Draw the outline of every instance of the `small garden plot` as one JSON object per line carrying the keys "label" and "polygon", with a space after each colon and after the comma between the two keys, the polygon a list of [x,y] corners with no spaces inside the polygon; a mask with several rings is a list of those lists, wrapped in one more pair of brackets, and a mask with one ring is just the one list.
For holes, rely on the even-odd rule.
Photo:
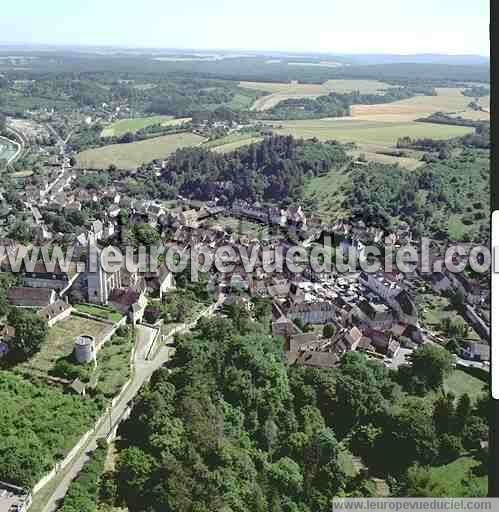
{"label": "small garden plot", "polygon": [[103,322],[72,315],[67,319],[59,322],[50,328],[47,339],[42,346],[40,351],[27,361],[17,366],[14,371],[30,377],[43,377],[51,374],[54,369],[56,363],[59,359],[67,357],[72,354],[76,338],[81,335],[86,335],[93,336],[97,344],[112,328],[112,326]]}
{"label": "small garden plot", "polygon": [[117,322],[121,319],[123,315],[117,311],[110,307],[90,304],[79,304],[74,306],[77,311],[85,314],[106,320]]}

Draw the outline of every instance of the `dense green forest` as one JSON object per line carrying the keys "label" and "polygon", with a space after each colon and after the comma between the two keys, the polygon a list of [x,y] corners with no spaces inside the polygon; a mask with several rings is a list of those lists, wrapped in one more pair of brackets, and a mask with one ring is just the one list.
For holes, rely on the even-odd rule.
{"label": "dense green forest", "polygon": [[[268,309],[259,307],[254,321],[244,309],[233,306],[226,311],[228,318],[202,319],[194,333],[177,338],[177,350],[169,366],[158,371],[141,394],[130,419],[120,429],[119,455],[114,476],[115,494],[107,497],[115,504],[125,503],[131,512],[146,510],[153,512],[230,510],[235,511],[281,511],[320,512],[329,510],[333,496],[372,496],[374,492],[367,475],[353,473],[348,463],[352,450],[369,464],[372,474],[387,478],[395,495],[411,485],[415,496],[444,495],[446,490],[433,485],[429,495],[417,468],[448,463],[458,458],[463,451],[477,452],[480,440],[487,435],[488,402],[485,396],[473,405],[466,395],[458,399],[441,391],[444,378],[452,371],[451,355],[441,348],[428,346],[415,353],[413,365],[402,372],[394,372],[358,353],[346,354],[338,369],[324,370],[286,367],[281,340],[268,335]],[[477,479],[471,474],[460,492],[465,494]],[[435,391],[434,402],[426,397],[430,391]]]}
{"label": "dense green forest", "polygon": [[[53,52],[32,51],[27,54],[32,58],[28,69],[12,69],[13,76],[16,80],[64,73],[83,74],[91,79],[97,76],[119,77],[121,79],[132,79],[138,76],[165,76],[180,75],[186,77],[235,80],[287,82],[293,80],[308,83],[321,83],[329,79],[372,79],[388,81],[402,81],[407,80],[432,82],[433,85],[456,82],[490,82],[490,68],[486,65],[456,65],[441,63],[390,63],[363,65],[356,63],[347,66],[327,67],[308,65],[311,61],[305,57],[301,59],[282,57],[269,64],[267,56],[229,56],[216,60],[190,60],[158,59],[156,55],[148,55],[145,51],[141,55],[125,54],[106,55],[102,54],[67,52],[60,50],[55,59]],[[348,59],[334,56],[334,61],[348,63]]]}
{"label": "dense green forest", "polygon": [[179,76],[133,76],[133,79],[120,79],[119,76],[77,74],[65,73],[61,74],[36,76],[36,80],[18,81],[10,76],[0,84],[0,96],[2,100],[2,110],[11,113],[21,113],[27,109],[54,108],[61,111],[89,107],[99,108],[104,104],[110,105],[114,102],[127,102],[129,108],[136,111],[178,116],[189,116],[198,111],[211,111],[222,106],[238,110],[242,107],[248,108],[257,97],[263,93],[239,87],[236,82]]}
{"label": "dense green forest", "polygon": [[262,142],[248,146],[227,154],[219,154],[200,148],[188,148],[179,150],[168,161],[162,173],[159,190],[165,198],[172,198],[179,194],[190,198],[211,200],[217,196],[225,205],[236,199],[243,199],[250,202],[259,200],[286,203],[299,199],[302,195],[305,180],[326,172],[334,165],[340,165],[346,162],[348,158],[342,146],[335,144],[322,144],[317,142],[296,140],[289,136],[272,136],[265,138]]}

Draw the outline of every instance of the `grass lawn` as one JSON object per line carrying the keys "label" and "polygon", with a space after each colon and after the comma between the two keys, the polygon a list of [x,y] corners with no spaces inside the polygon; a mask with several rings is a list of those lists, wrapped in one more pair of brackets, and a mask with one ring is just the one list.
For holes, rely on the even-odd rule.
{"label": "grass lawn", "polygon": [[97,356],[97,368],[90,376],[90,382],[94,385],[97,392],[102,393],[107,399],[116,396],[130,377],[130,358],[133,346],[132,336],[122,337],[115,335],[102,347]]}
{"label": "grass lawn", "polygon": [[[443,466],[431,468],[430,472],[434,480],[441,485],[439,486],[446,490],[446,496],[459,497],[463,497],[463,491],[462,480],[468,480],[469,472],[481,466],[480,462],[473,458],[469,457],[462,457],[451,463]],[[488,487],[488,477],[486,475],[477,477],[482,496],[486,496]]]}
{"label": "grass lawn", "polygon": [[353,118],[330,118],[326,119],[299,120],[272,122],[275,132],[281,134],[288,134],[298,138],[310,138],[315,137],[321,140],[337,140],[341,142],[354,142],[362,144],[375,144],[389,147],[395,145],[398,138],[405,136],[416,138],[449,139],[471,133],[474,129],[465,127],[427,123],[419,123],[410,121],[396,122],[389,122],[381,120],[361,120]]}
{"label": "grass lawn", "polygon": [[163,126],[175,125],[190,121],[191,118],[179,118],[177,119],[171,116],[150,116],[152,117],[136,118],[119,120],[104,128],[101,134],[102,137],[120,137],[127,133],[135,133],[140,130],[149,126],[160,124]]}
{"label": "grass lawn", "polygon": [[473,401],[487,391],[487,385],[481,380],[468,374],[462,370],[456,369],[450,376],[445,379],[444,384],[444,388],[446,392],[451,392],[458,397],[466,393],[468,394]]}
{"label": "grass lawn", "polygon": [[113,164],[119,168],[133,170],[143,164],[156,159],[162,159],[167,157],[173,152],[182,147],[194,146],[203,142],[204,138],[191,133],[178,133],[154,138],[127,144],[115,144],[94,149],[84,151],[78,155],[78,166],[90,169],[106,169]]}
{"label": "grass lawn", "polygon": [[100,318],[117,322],[121,319],[123,315],[110,307],[106,306],[95,305],[89,304],[79,304],[74,306],[77,311],[83,313]]}
{"label": "grass lawn", "polygon": [[73,351],[75,339],[80,335],[87,335],[94,336],[97,342],[110,330],[110,326],[100,322],[76,316],[71,316],[67,319],[59,322],[50,328],[46,342],[42,345],[41,350],[29,360],[15,367],[15,372],[28,376],[45,376],[53,369],[56,362],[60,358],[69,356]]}

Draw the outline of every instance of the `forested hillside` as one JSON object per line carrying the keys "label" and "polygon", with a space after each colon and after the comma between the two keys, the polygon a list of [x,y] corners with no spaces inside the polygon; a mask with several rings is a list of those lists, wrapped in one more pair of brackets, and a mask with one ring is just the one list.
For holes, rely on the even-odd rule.
{"label": "forested hillside", "polygon": [[352,182],[343,206],[350,209],[354,217],[361,218],[368,224],[389,228],[396,218],[409,223],[419,235],[423,234],[443,239],[473,240],[481,243],[488,238],[489,184],[489,158],[487,153],[475,150],[464,150],[459,156],[433,161],[427,165],[413,172],[408,172],[398,167],[371,163],[366,168],[354,170],[351,175]]}
{"label": "forested hillside", "polygon": [[[129,421],[121,429],[122,441],[115,474],[105,478],[116,478],[119,487],[112,498],[115,504],[125,502],[131,512],[146,510],[153,512],[230,510],[235,511],[283,511],[320,512],[329,510],[333,496],[370,496],[374,491],[368,477],[352,471],[349,450],[353,450],[371,465],[373,474],[389,478],[394,494],[409,486],[414,488],[415,495],[438,495],[445,492],[437,481],[430,485],[431,475],[422,480],[418,466],[446,464],[456,459],[464,446],[473,453],[479,446],[479,440],[486,434],[487,404],[485,399],[474,406],[467,397],[461,398],[455,412],[452,395],[443,395],[434,401],[416,395],[440,390],[444,379],[452,371],[450,355],[438,347],[425,347],[414,356],[414,369],[391,373],[382,365],[356,353],[345,355],[339,369],[325,370],[287,368],[280,340],[267,335],[266,308],[258,308],[256,322],[242,309],[233,306],[227,313],[229,317],[201,321],[196,331],[179,339],[176,353],[168,368],[158,371],[142,394]],[[478,478],[471,474],[460,492],[465,493],[468,486],[480,487]],[[425,494],[424,484],[428,486],[433,494]]]}
{"label": "forested hillside", "polygon": [[297,200],[302,196],[305,180],[326,172],[334,165],[341,165],[349,159],[341,145],[326,144],[296,140],[289,136],[272,136],[266,138],[261,143],[249,145],[229,154],[219,154],[200,148],[188,148],[177,151],[169,160],[161,176],[161,190],[166,198],[172,198],[179,194],[190,198],[210,200],[217,197],[225,204],[237,199],[243,199],[250,202],[259,201],[269,201],[285,203]]}

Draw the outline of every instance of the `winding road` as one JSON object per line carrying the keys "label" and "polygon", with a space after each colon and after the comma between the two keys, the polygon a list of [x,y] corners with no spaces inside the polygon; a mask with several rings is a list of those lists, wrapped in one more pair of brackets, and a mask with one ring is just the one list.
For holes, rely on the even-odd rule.
{"label": "winding road", "polygon": [[10,128],[6,126],[5,129],[10,132],[16,135],[21,141],[21,144],[15,140],[2,136],[0,138],[1,139],[17,147],[17,149],[14,155],[10,157],[7,161],[7,165],[11,164],[21,155],[24,150],[24,143],[23,139],[17,132]]}

